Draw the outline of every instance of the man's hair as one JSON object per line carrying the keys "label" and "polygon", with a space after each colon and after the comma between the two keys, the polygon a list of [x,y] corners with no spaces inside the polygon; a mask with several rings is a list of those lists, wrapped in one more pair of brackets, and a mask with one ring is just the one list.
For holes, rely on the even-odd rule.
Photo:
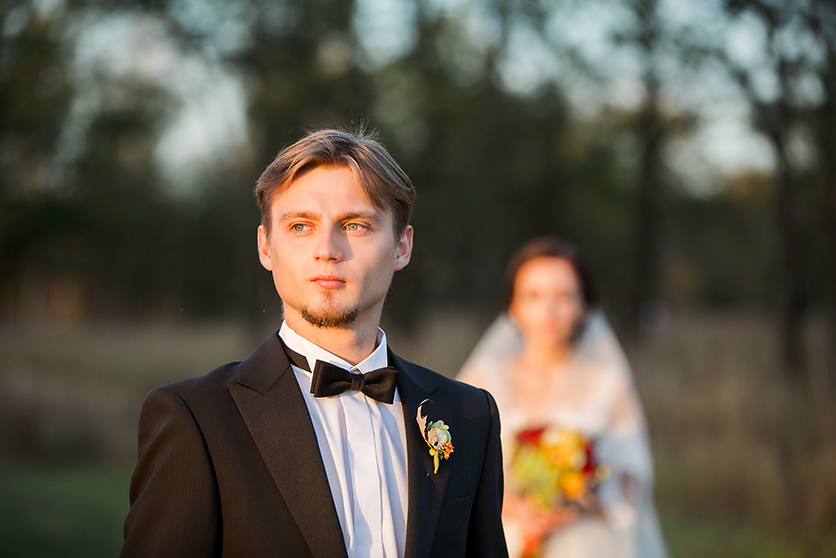
{"label": "man's hair", "polygon": [[597,291],[591,274],[586,264],[572,245],[555,237],[545,236],[532,239],[521,246],[510,258],[505,272],[503,290],[503,303],[506,310],[510,307],[514,295],[515,283],[518,273],[524,264],[536,258],[547,257],[565,260],[569,263],[575,272],[581,291],[582,302],[587,309],[595,308],[598,303]]}
{"label": "man's hair", "polygon": [[395,234],[398,239],[408,225],[415,196],[415,190],[411,181],[394,159],[378,141],[376,132],[357,131],[353,132],[331,129],[308,132],[302,139],[283,149],[258,179],[254,192],[261,211],[261,223],[270,235],[271,228],[271,209],[273,201],[301,174],[316,167],[326,166],[349,167],[365,194],[375,207],[381,210],[392,210]]}

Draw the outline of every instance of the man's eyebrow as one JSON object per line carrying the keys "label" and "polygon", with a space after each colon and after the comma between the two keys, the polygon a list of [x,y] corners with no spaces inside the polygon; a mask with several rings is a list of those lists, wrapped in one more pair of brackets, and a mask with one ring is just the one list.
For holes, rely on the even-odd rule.
{"label": "man's eyebrow", "polygon": [[292,220],[298,219],[309,220],[317,220],[320,218],[319,214],[306,210],[297,210],[295,211],[289,211],[281,215],[277,220],[279,222],[286,222]]}
{"label": "man's eyebrow", "polygon": [[[336,220],[341,222],[359,219],[368,221],[376,225],[380,223],[382,219],[382,214],[378,211],[360,211],[345,211],[336,215]],[[289,221],[297,219],[316,221],[322,219],[321,214],[308,210],[291,210],[278,217],[277,222],[283,223]]]}
{"label": "man's eyebrow", "polygon": [[337,215],[337,220],[342,222],[359,219],[368,221],[376,225],[382,220],[382,214],[378,211],[347,211]]}

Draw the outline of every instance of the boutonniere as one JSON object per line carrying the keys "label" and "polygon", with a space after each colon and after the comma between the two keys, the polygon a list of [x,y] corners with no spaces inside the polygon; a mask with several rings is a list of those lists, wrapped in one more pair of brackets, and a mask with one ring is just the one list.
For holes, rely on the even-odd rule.
{"label": "boutonniere", "polygon": [[447,460],[454,449],[452,443],[452,439],[448,426],[441,420],[429,422],[427,416],[422,415],[422,410],[423,404],[430,400],[426,399],[418,405],[417,417],[417,421],[424,439],[430,448],[429,453],[433,457],[434,469],[434,474],[437,474],[441,457]]}

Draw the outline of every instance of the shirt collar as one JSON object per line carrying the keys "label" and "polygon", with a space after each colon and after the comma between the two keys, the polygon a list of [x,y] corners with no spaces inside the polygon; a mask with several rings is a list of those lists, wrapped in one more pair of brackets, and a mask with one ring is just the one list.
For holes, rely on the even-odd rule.
{"label": "shirt collar", "polygon": [[[305,357],[312,371],[315,367],[316,360],[320,360],[346,369],[365,373],[380,368],[385,368],[388,364],[388,355],[386,335],[382,329],[378,328],[376,343],[376,347],[370,355],[355,366],[304,338],[292,329],[284,320],[278,334],[287,347]],[[304,372],[311,376],[310,372]]]}

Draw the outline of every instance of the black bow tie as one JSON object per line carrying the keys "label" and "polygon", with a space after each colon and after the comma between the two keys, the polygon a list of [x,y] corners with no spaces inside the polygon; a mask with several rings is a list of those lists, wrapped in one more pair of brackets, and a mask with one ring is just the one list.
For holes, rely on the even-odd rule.
{"label": "black bow tie", "polygon": [[[398,376],[398,370],[391,366],[384,368],[373,370],[365,374],[359,373],[353,373],[338,366],[323,361],[317,360],[312,374],[311,393],[316,397],[332,396],[341,394],[348,390],[355,390],[360,391],[368,397],[387,404],[393,403]],[[306,358],[290,349],[283,343],[287,355],[294,365],[301,369],[310,372],[310,368]]]}

